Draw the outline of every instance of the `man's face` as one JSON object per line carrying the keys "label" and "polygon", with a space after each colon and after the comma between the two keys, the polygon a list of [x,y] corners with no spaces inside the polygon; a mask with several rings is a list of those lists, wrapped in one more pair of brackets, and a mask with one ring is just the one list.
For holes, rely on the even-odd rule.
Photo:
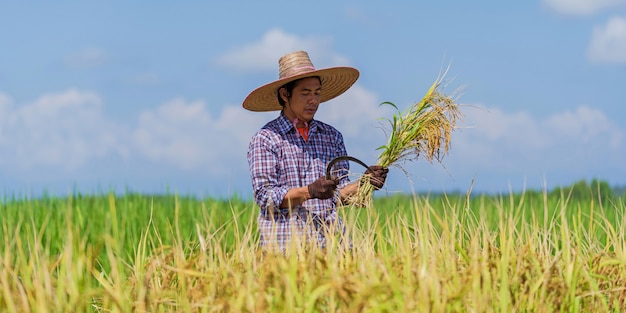
{"label": "man's face", "polygon": [[298,80],[292,92],[291,97],[287,98],[285,89],[281,89],[281,95],[285,101],[285,106],[284,113],[292,120],[297,117],[300,120],[306,121],[308,122],[312,120],[320,103],[321,84],[319,78],[315,77],[311,77]]}

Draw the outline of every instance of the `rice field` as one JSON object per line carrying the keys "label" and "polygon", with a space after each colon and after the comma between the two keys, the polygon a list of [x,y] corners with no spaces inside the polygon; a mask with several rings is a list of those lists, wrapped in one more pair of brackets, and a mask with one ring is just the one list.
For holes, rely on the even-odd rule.
{"label": "rice field", "polygon": [[236,198],[221,200],[168,195],[114,194],[91,195],[75,194],[68,198],[45,197],[33,199],[6,196],[1,200],[0,263],[0,312],[419,312],[619,312],[626,309],[626,233],[624,196],[609,195],[598,186],[592,185],[583,190],[528,191],[520,194],[494,195],[453,194],[376,197],[372,208],[366,209],[346,207],[341,210],[353,243],[352,249],[292,249],[284,255],[264,253],[257,248],[256,216],[259,209],[249,200]]}

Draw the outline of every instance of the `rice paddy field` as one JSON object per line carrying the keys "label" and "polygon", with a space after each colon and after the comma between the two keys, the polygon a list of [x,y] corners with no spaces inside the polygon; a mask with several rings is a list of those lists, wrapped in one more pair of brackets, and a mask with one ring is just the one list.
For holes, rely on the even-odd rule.
{"label": "rice paddy field", "polygon": [[77,194],[62,198],[47,196],[35,199],[5,196],[1,201],[0,260],[0,312],[619,312],[626,309],[626,233],[624,196],[616,194],[599,183],[547,191],[528,191],[516,194],[482,195],[472,193],[376,196],[373,207],[367,209],[348,207],[340,209],[354,246],[348,250],[331,247],[327,249],[293,249],[284,254],[263,253],[257,246],[256,217],[259,210],[250,200],[235,198],[223,200],[194,198],[175,195],[110,194],[92,195]]}

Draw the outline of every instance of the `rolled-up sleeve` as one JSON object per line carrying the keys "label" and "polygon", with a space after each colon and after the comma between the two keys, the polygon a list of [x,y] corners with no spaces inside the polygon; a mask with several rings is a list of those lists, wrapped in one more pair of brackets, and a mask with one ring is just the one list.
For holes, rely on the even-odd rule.
{"label": "rolled-up sleeve", "polygon": [[278,156],[277,157],[278,150],[275,146],[277,141],[268,137],[268,132],[262,130],[253,137],[249,146],[247,156],[251,178],[255,201],[262,210],[273,211],[278,210],[288,191],[288,186],[280,186],[277,168]]}

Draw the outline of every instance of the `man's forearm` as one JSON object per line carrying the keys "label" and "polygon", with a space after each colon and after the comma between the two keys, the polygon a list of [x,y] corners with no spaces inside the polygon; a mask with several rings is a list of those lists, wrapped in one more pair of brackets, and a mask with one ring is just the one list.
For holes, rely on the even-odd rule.
{"label": "man's forearm", "polygon": [[359,182],[357,181],[358,182],[351,183],[339,190],[340,198],[341,203],[348,203],[348,201],[351,197],[352,196],[357,193],[359,186]]}
{"label": "man's forearm", "polygon": [[280,205],[281,208],[285,208],[292,207],[296,206],[302,203],[311,198],[308,190],[308,186],[305,186],[297,188],[293,188],[288,191]]}
{"label": "man's forearm", "polygon": [[[293,188],[288,191],[280,205],[280,208],[284,208],[293,207],[303,203],[307,200],[312,199],[307,186],[297,188]],[[354,182],[342,188],[339,192],[340,199],[339,199],[342,203],[346,203],[347,200],[358,191],[359,186],[359,182]]]}

